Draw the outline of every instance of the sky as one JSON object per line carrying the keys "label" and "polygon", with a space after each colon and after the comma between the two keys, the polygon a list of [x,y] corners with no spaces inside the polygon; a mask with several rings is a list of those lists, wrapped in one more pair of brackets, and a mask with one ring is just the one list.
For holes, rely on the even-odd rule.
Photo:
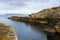
{"label": "sky", "polygon": [[13,14],[11,13],[16,14],[28,14],[35,13],[42,10],[42,9],[49,8],[53,7],[60,6],[60,0],[0,0],[0,14]]}

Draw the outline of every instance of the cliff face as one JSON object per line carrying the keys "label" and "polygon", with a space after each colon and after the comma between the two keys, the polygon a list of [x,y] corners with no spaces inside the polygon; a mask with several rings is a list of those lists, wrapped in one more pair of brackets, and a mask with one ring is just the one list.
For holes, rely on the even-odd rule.
{"label": "cliff face", "polygon": [[40,20],[41,19],[46,20],[48,23],[49,24],[45,26],[48,26],[44,28],[44,32],[45,31],[53,33],[57,32],[60,33],[60,5],[59,7],[55,7],[46,9],[43,9],[42,11],[29,15],[29,18],[34,19]]}
{"label": "cliff face", "polygon": [[42,18],[60,18],[60,6],[58,7],[56,7],[45,9],[39,12],[29,15],[29,17],[30,17],[34,19],[37,18],[35,19]]}

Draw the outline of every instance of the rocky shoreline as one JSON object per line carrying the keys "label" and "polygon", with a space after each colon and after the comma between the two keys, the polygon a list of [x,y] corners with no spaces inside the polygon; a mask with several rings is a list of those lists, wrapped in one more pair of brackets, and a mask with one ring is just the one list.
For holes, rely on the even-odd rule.
{"label": "rocky shoreline", "polygon": [[15,32],[14,29],[12,29],[9,25],[2,23],[0,23],[0,40],[17,40],[17,37]]}
{"label": "rocky shoreline", "polygon": [[45,9],[41,11],[27,16],[28,17],[22,17],[14,16],[7,18],[12,20],[25,22],[32,24],[42,27],[42,29],[47,35],[49,40],[59,40],[60,36],[60,7],[55,7],[51,8]]}

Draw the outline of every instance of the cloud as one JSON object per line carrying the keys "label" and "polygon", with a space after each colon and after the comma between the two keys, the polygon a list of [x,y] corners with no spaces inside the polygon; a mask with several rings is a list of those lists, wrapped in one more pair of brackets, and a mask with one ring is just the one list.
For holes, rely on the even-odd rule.
{"label": "cloud", "polygon": [[9,13],[19,13],[28,14],[40,11],[41,10],[46,8],[50,8],[55,6],[59,6],[60,4],[58,1],[60,0],[48,0],[50,1],[46,0],[42,1],[43,0],[0,0],[0,13],[4,14]]}
{"label": "cloud", "polygon": [[27,3],[26,9],[27,7],[30,11],[35,12],[37,12],[43,9],[48,8],[55,7],[60,5],[59,3],[47,2],[49,3],[43,3],[31,2],[25,2],[26,5]]}

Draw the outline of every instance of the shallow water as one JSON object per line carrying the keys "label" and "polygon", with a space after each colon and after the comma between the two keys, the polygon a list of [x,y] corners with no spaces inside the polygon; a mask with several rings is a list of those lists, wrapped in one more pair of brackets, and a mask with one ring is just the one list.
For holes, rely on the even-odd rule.
{"label": "shallow water", "polygon": [[[38,27],[34,27],[23,22],[18,22],[11,20],[7,19],[5,16],[8,16],[6,15],[4,16],[1,16],[0,21],[0,23],[4,23],[8,24],[13,28],[15,29],[18,39],[19,40],[47,40],[47,38],[44,32],[39,30],[39,28]],[[11,16],[11,15],[10,14],[10,16]]]}

